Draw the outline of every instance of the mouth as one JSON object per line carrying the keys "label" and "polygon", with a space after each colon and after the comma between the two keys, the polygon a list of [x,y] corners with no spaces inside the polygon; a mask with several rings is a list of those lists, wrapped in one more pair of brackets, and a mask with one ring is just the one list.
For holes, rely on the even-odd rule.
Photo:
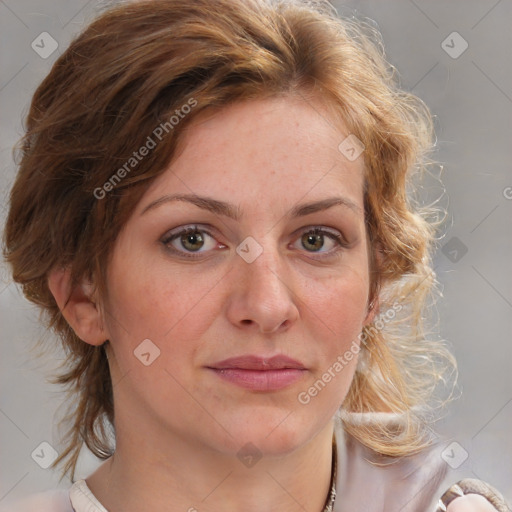
{"label": "mouth", "polygon": [[240,387],[257,391],[276,391],[290,386],[294,383],[303,378],[308,369],[300,362],[285,356],[280,355],[269,358],[250,355],[227,359],[206,367],[223,380],[231,383]]}

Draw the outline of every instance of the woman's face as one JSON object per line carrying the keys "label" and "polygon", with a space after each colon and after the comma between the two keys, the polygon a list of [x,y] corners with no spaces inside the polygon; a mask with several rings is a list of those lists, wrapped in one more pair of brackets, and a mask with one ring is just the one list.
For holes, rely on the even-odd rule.
{"label": "woman's face", "polygon": [[[128,432],[133,428],[152,432],[147,441],[169,435],[231,456],[249,442],[264,454],[285,454],[306,443],[326,426],[342,403],[352,381],[357,359],[358,336],[366,320],[369,288],[368,250],[363,209],[363,156],[350,162],[337,147],[350,134],[331,124],[321,106],[292,97],[235,104],[189,127],[182,153],[146,192],[116,241],[108,271],[108,297],[104,304],[104,323],[112,347],[109,357],[114,385],[117,430]],[[173,196],[195,196],[196,200],[172,200]]]}

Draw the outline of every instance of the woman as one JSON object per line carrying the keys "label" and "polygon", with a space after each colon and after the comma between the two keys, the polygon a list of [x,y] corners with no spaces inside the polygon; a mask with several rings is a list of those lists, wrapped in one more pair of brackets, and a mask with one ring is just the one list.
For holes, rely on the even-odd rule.
{"label": "woman", "polygon": [[58,460],[72,479],[82,444],[105,461],[88,479],[76,481],[68,492],[44,494],[23,506],[59,511],[212,510],[357,511],[506,510],[497,493],[468,480],[444,493],[445,464],[429,432],[427,403],[437,383],[451,367],[451,358],[442,345],[424,339],[421,322],[422,306],[434,280],[429,260],[435,226],[406,196],[416,171],[422,170],[432,138],[430,116],[421,101],[395,87],[393,74],[366,27],[337,17],[322,3],[219,0],[156,0],[128,3],[104,13],[72,43],[34,94],[5,233],[5,254],[28,299],[41,306],[69,353],[68,368],[57,381],[68,385],[75,400],[67,443]]}

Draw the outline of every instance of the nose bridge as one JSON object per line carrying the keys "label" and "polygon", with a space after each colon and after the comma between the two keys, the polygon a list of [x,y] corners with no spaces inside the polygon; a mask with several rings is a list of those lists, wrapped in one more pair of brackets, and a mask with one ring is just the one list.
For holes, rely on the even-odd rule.
{"label": "nose bridge", "polygon": [[[285,285],[285,270],[279,250],[272,241],[271,237],[267,236],[260,244],[260,254],[251,262],[245,260],[238,262],[245,277],[249,282],[249,290],[255,292],[263,300],[275,300],[279,298],[284,298],[288,293],[288,289]],[[252,246],[250,250],[256,250]]]}
{"label": "nose bridge", "polygon": [[[274,332],[284,325],[289,325],[298,315],[294,300],[293,286],[287,271],[285,263],[277,245],[272,241],[272,236],[262,238],[259,242],[248,240],[246,245],[240,243],[239,250],[243,248],[246,252],[239,252],[239,257],[234,264],[236,268],[236,281],[235,291],[231,299],[231,320],[240,325],[257,324],[262,332]],[[248,254],[252,256],[246,258]]]}

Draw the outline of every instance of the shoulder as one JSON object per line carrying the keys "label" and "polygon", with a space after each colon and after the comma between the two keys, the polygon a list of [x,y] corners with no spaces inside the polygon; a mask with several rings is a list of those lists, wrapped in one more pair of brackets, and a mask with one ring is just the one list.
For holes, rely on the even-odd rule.
{"label": "shoulder", "polygon": [[[337,445],[337,461],[336,494],[344,497],[333,507],[333,512],[380,512],[385,511],[418,512],[434,511],[439,512],[508,512],[512,510],[500,492],[484,481],[467,478],[453,484],[447,464],[442,456],[447,443],[433,442],[430,447],[415,455],[400,457],[388,457],[380,455],[362,444],[344,430],[341,418],[337,417],[335,421],[335,433]],[[350,414],[350,423],[375,422],[400,422],[400,418],[393,414],[383,413]]]}
{"label": "shoulder", "polygon": [[[430,448],[416,454],[402,457],[388,457],[380,455],[362,444],[344,431],[341,421],[337,420],[335,423],[338,451],[337,495],[343,496],[343,502],[334,508],[334,512],[398,510],[402,512],[423,512],[434,509],[436,503],[442,493],[441,487],[447,472],[446,464],[441,456],[442,447],[434,442]],[[357,421],[366,422],[397,422],[396,415],[384,413],[357,415]]]}
{"label": "shoulder", "polygon": [[8,501],[5,503],[0,504],[0,512],[73,512],[68,490],[54,490],[39,493],[35,493],[22,499]]}
{"label": "shoulder", "polygon": [[104,512],[108,512],[96,498],[89,489],[85,480],[81,479],[72,484],[69,490],[55,490],[34,494],[22,499],[0,504],[0,512]]}
{"label": "shoulder", "polygon": [[107,512],[107,511],[90,490],[85,480],[82,479],[75,482],[71,488],[69,494],[73,507],[76,512]]}

